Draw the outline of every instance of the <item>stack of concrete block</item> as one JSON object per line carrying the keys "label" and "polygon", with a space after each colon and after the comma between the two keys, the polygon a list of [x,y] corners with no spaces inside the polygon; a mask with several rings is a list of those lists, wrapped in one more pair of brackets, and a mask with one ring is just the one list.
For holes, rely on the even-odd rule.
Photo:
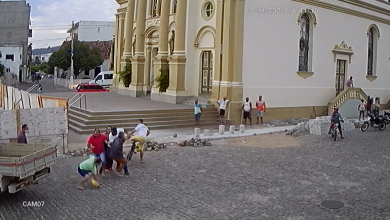
{"label": "stack of concrete block", "polygon": [[309,131],[309,122],[307,121],[305,122],[304,120],[303,122],[299,122],[294,129],[295,130],[298,132],[302,132]]}
{"label": "stack of concrete block", "polygon": [[[315,135],[328,135],[330,124],[331,123],[330,121],[331,117],[329,116],[326,116],[322,117],[318,117],[315,119],[311,119],[309,122],[309,128],[310,134]],[[355,128],[354,122],[350,120],[345,120],[344,123],[341,124],[342,130],[344,133],[348,133],[353,131]]]}

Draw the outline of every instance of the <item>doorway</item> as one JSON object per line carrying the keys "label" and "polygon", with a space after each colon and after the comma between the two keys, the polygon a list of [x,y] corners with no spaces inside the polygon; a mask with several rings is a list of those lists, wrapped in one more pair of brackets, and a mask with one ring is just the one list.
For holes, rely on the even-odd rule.
{"label": "doorway", "polygon": [[213,70],[213,55],[212,51],[203,51],[201,57],[201,66],[202,70],[201,85],[201,93],[206,94],[210,94],[212,90]]}
{"label": "doorway", "polygon": [[340,94],[344,89],[345,85],[346,71],[346,60],[343,60],[337,59],[336,68],[336,80],[335,84],[336,92],[336,96]]}
{"label": "doorway", "polygon": [[101,71],[101,67],[100,66],[98,67],[95,68],[94,79]]}

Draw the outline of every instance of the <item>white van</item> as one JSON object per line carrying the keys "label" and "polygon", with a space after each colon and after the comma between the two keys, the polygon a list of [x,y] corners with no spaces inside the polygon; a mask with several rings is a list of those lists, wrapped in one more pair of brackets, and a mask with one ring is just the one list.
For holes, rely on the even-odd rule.
{"label": "white van", "polygon": [[104,71],[102,72],[101,72],[96,76],[94,80],[90,81],[89,84],[97,84],[102,86],[103,87],[110,87],[112,85],[113,81],[113,76],[114,72],[112,71]]}

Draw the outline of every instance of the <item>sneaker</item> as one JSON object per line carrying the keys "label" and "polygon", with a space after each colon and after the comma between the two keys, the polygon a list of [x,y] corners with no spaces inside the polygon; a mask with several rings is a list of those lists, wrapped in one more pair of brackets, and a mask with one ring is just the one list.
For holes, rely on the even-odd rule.
{"label": "sneaker", "polygon": [[129,175],[129,172],[127,172],[123,173],[127,176]]}
{"label": "sneaker", "polygon": [[102,177],[105,178],[106,177],[104,173],[102,173]]}

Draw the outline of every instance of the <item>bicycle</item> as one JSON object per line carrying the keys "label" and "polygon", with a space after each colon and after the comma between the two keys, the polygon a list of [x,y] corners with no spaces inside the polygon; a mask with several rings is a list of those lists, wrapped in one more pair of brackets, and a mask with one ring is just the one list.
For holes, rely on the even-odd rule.
{"label": "bicycle", "polygon": [[[331,134],[334,139],[335,142],[337,139],[337,135],[341,134],[340,133],[339,128],[339,123],[334,123],[334,124],[331,130]],[[344,121],[339,121],[342,122]]]}
{"label": "bicycle", "polygon": [[135,150],[136,146],[136,142],[134,141],[133,140],[131,148],[127,155],[126,156],[126,160],[127,162],[130,161],[134,153],[135,154],[136,154]]}

